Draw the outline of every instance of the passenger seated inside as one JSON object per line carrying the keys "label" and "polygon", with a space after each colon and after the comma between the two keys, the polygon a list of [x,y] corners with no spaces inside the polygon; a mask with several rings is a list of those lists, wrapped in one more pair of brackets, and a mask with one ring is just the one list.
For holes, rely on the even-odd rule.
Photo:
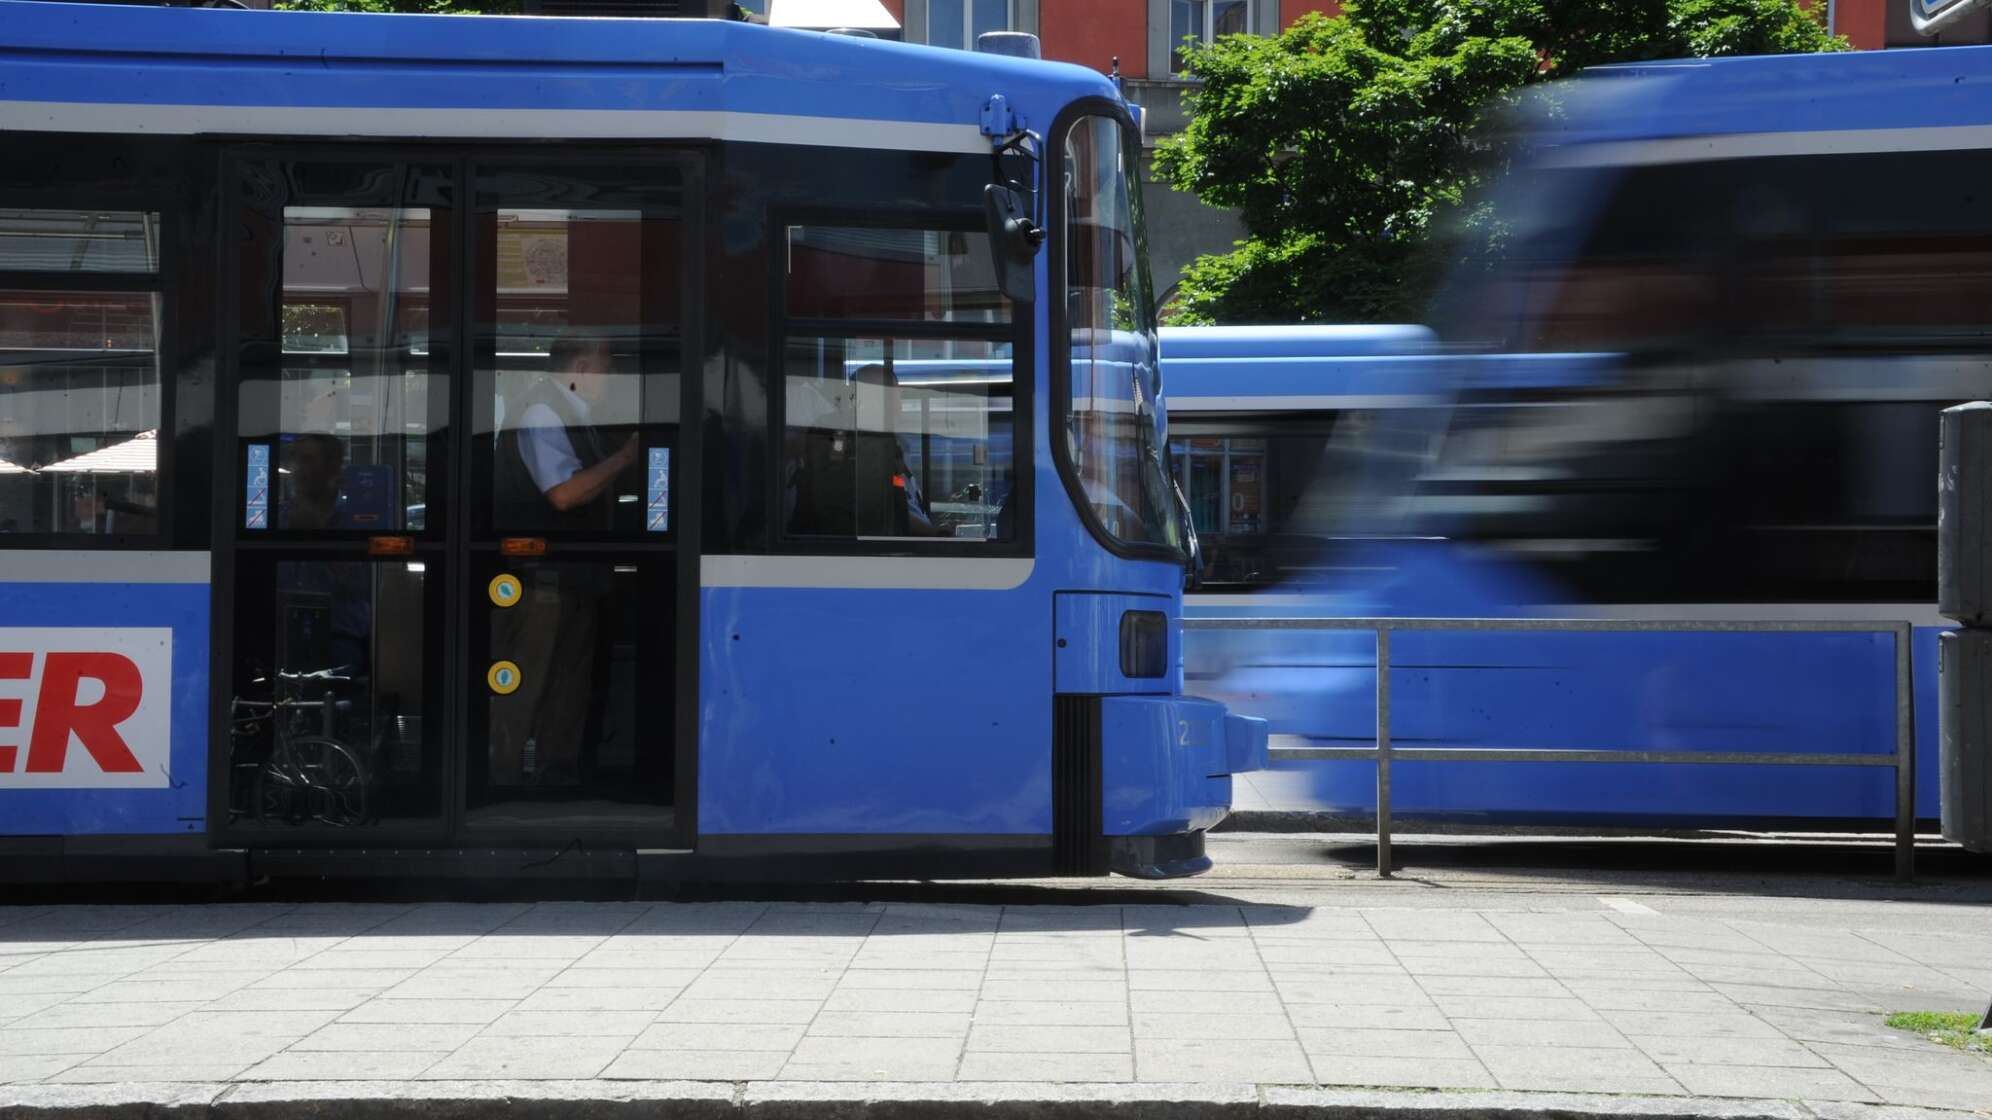
{"label": "passenger seated inside", "polygon": [[335,530],[353,528],[346,514],[341,485],[345,469],[346,451],[345,441],[328,432],[306,432],[292,437],[283,443],[282,488],[277,523],[282,529]]}
{"label": "passenger seated inside", "polygon": [[898,428],[902,392],[887,365],[872,364],[858,369],[849,382],[789,380],[786,438],[785,521],[790,533],[807,536],[920,537],[939,536]]}

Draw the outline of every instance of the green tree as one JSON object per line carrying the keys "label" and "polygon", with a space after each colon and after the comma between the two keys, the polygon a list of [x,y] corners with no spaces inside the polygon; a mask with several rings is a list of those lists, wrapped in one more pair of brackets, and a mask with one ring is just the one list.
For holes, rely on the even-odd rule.
{"label": "green tree", "polygon": [[1381,321],[1417,317],[1444,263],[1433,232],[1442,225],[1488,233],[1463,206],[1475,186],[1503,165],[1481,124],[1528,88],[1602,63],[1682,57],[1840,50],[1846,46],[1795,0],[1348,0],[1341,16],[1308,15],[1274,39],[1241,35],[1187,48],[1188,73],[1200,83],[1184,95],[1192,118],[1186,130],[1160,144],[1155,163],[1160,179],[1213,205],[1238,209],[1249,236],[1231,252],[1200,257],[1185,274],[1173,320],[1184,323]]}

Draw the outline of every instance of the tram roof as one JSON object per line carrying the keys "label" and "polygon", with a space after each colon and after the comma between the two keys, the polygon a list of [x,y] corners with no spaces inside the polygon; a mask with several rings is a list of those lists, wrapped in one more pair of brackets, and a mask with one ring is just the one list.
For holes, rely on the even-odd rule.
{"label": "tram roof", "polygon": [[[401,15],[161,8],[0,0],[0,130],[434,137],[703,138],[864,147],[987,152],[979,127],[983,106],[998,93],[1042,132],[1055,108],[1081,96],[1118,97],[1108,78],[1080,66],[720,20]],[[875,122],[898,122],[907,127],[880,131]]]}
{"label": "tram roof", "polygon": [[[1992,47],[1949,47],[1909,50],[1845,52],[1633,63],[1595,67],[1572,81],[1548,84],[1533,93],[1539,103],[1524,117],[1540,141],[1556,145],[1686,140],[1670,158],[1681,160],[1737,155],[1985,146],[1992,125]],[[1726,138],[1744,136],[1767,138],[1781,135],[1782,141],[1760,139],[1753,148],[1739,149]]]}

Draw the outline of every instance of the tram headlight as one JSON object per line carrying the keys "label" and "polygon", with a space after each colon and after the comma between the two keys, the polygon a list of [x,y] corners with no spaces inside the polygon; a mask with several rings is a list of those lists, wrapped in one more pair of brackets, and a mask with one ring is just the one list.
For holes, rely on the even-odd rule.
{"label": "tram headlight", "polygon": [[1161,611],[1131,610],[1123,613],[1120,625],[1119,655],[1121,674],[1128,679],[1151,679],[1164,677],[1167,670],[1168,636],[1167,615]]}

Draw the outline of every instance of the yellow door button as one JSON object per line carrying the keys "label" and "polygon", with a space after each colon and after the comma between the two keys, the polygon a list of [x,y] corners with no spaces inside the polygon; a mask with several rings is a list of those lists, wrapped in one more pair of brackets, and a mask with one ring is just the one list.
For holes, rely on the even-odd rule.
{"label": "yellow door button", "polygon": [[522,681],[522,675],[519,668],[513,661],[501,660],[492,664],[487,672],[487,684],[492,692],[501,695],[511,694],[519,688]]}
{"label": "yellow door button", "polygon": [[522,588],[518,578],[510,574],[500,574],[492,579],[488,586],[488,595],[493,604],[502,608],[514,606],[520,600]]}

